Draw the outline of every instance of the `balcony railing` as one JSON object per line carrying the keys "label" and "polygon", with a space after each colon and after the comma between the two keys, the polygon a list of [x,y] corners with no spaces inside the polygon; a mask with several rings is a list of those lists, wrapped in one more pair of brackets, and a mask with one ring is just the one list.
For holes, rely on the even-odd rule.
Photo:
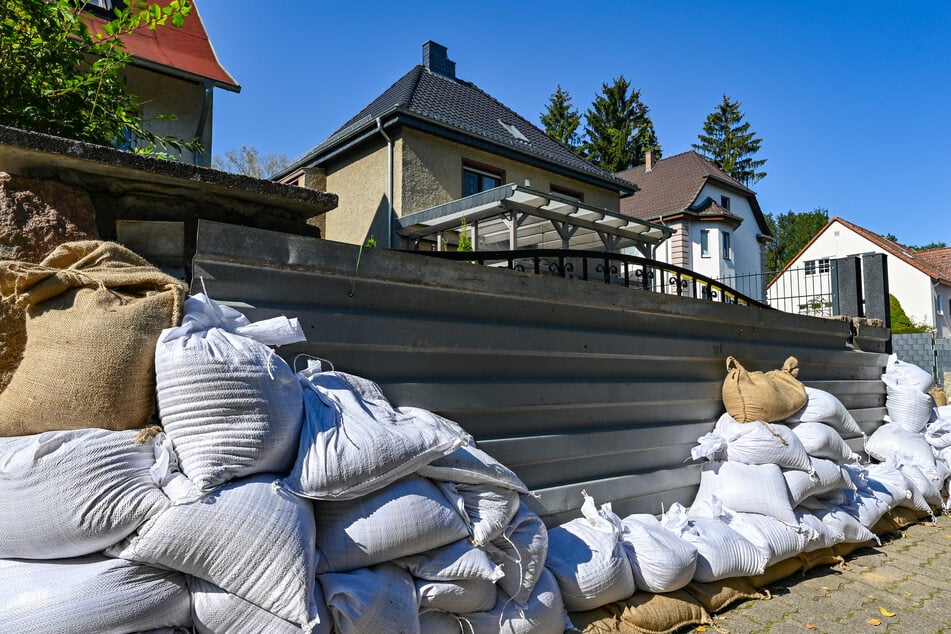
{"label": "balcony railing", "polygon": [[769,306],[737,291],[728,285],[686,269],[654,260],[625,254],[575,250],[546,249],[541,250],[491,251],[460,252],[456,251],[408,251],[417,254],[449,260],[470,262],[477,264],[533,273],[537,275],[553,275],[561,277],[621,286],[632,289],[720,302],[768,308]]}

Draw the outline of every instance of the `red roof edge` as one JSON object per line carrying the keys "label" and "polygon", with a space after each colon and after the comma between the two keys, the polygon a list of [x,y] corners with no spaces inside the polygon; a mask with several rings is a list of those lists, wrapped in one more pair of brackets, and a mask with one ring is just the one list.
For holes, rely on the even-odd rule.
{"label": "red roof edge", "polygon": [[[199,13],[196,0],[191,0],[192,10],[185,19],[182,27],[175,27],[170,22],[153,30],[142,28],[122,37],[125,51],[138,60],[166,69],[173,75],[210,80],[218,87],[238,93],[241,87],[221,64],[213,48]],[[85,17],[91,33],[100,32],[106,19],[87,13]],[[159,4],[168,4],[168,0],[159,0]]]}

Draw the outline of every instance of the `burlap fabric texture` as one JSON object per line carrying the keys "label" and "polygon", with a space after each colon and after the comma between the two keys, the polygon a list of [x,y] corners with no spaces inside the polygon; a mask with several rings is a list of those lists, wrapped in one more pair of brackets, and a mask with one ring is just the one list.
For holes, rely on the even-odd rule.
{"label": "burlap fabric texture", "polygon": [[779,422],[794,414],[807,404],[807,396],[803,385],[797,378],[799,369],[796,357],[789,357],[781,369],[766,372],[748,371],[732,355],[726,360],[727,375],[722,386],[722,398],[727,412],[738,422]]}
{"label": "burlap fabric texture", "polygon": [[98,427],[116,431],[144,427],[154,420],[156,410],[154,359],[155,344],[161,331],[179,323],[186,289],[184,283],[164,273],[128,249],[114,242],[80,241],[61,244],[36,265],[19,261],[0,261],[0,295],[4,302],[11,302],[25,311],[27,339],[23,357],[8,386],[0,395],[0,436],[20,436],[56,430]]}

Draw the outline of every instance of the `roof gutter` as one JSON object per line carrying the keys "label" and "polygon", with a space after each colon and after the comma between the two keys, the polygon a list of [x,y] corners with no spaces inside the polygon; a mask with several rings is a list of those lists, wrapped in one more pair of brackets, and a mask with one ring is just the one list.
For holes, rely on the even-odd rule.
{"label": "roof gutter", "polygon": [[393,203],[394,185],[393,163],[394,149],[394,145],[392,140],[385,132],[382,125],[382,117],[376,117],[376,129],[382,135],[386,142],[387,146],[387,248],[392,250],[393,222],[393,217],[394,207]]}

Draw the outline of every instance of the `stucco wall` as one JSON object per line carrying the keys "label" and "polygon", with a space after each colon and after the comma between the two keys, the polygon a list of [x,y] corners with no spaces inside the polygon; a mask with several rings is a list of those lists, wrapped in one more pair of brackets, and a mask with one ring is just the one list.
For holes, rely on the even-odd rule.
{"label": "stucco wall", "polygon": [[[142,118],[146,128],[158,135],[173,136],[188,142],[198,135],[204,147],[204,165],[209,165],[212,154],[212,114],[208,113],[206,124],[203,130],[198,129],[205,90],[201,84],[186,81],[140,68],[132,66],[126,70],[129,91],[139,97],[143,107]],[[195,163],[194,154],[186,150],[181,153],[183,161]],[[172,114],[176,117],[170,120],[157,120],[155,116]],[[169,154],[178,154],[174,149],[168,149]]]}
{"label": "stucco wall", "polygon": [[[372,236],[380,247],[386,247],[387,217],[387,149],[381,138],[380,144],[327,168],[326,181],[327,190],[338,195],[338,207],[325,215],[325,231],[323,235],[326,239],[354,244],[363,244]],[[400,164],[397,158],[401,153],[401,142],[397,138],[394,143],[394,165]],[[393,197],[399,201],[398,193]],[[398,181],[395,177],[394,188]]]}
{"label": "stucco wall", "polygon": [[505,183],[525,184],[528,179],[532,188],[541,191],[549,191],[552,185],[583,192],[585,204],[619,212],[620,199],[617,191],[597,187],[489,153],[413,130],[405,129],[403,133],[402,180],[404,186],[399,208],[402,215],[429,208],[462,197],[462,161],[466,159],[491,166],[505,171]]}

